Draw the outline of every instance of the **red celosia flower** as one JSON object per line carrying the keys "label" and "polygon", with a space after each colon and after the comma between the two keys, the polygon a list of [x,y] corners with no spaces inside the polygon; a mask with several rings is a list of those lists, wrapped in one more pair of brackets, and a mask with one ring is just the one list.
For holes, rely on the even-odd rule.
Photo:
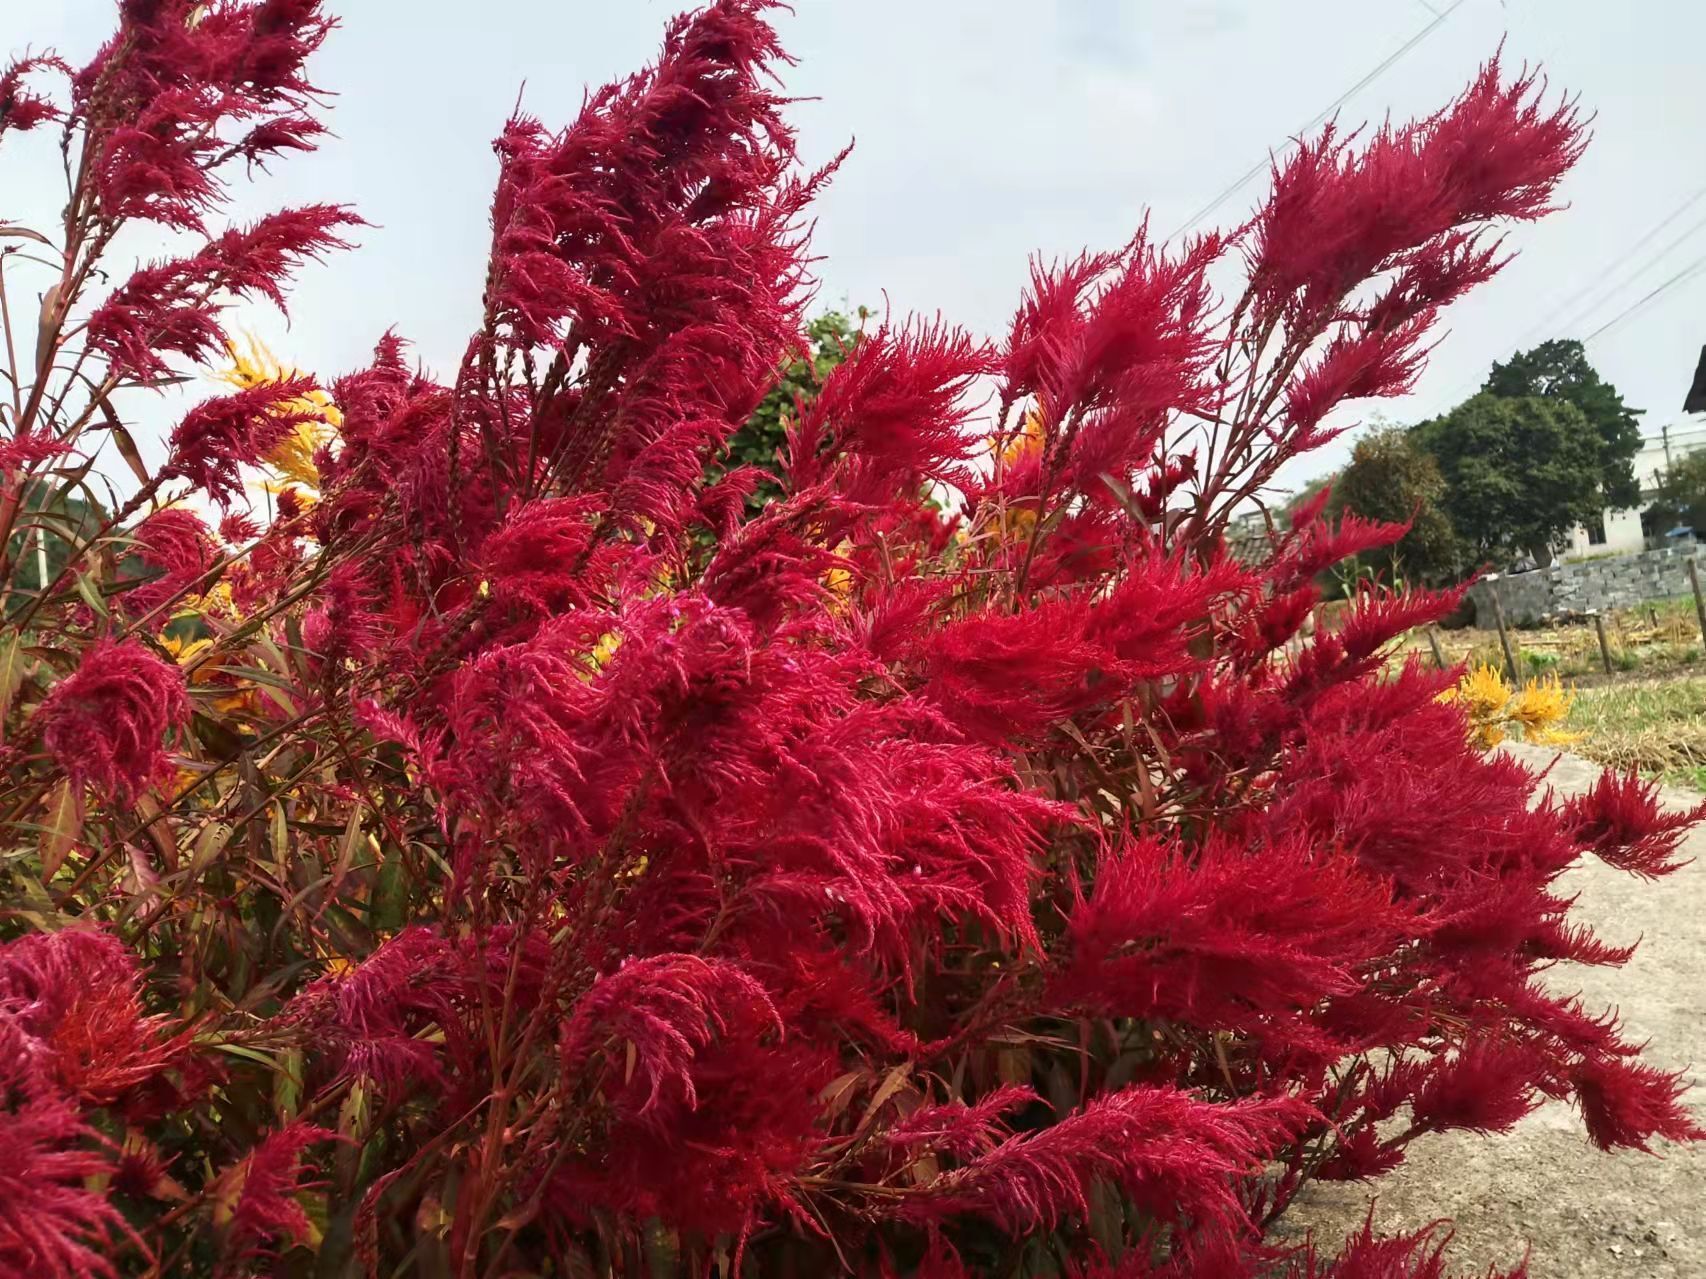
{"label": "red celosia flower", "polygon": [[362,221],[345,207],[307,206],[271,214],[247,228],[234,228],[209,241],[194,254],[142,267],[98,305],[87,320],[89,345],[111,362],[115,372],[146,381],[167,371],[165,355],[174,353],[194,362],[204,362],[227,347],[230,338],[218,315],[222,294],[240,297],[263,296],[283,308],[287,277],[301,262],[347,244],[336,231]]}
{"label": "red celosia flower", "polygon": [[1592,1141],[1604,1150],[1625,1147],[1646,1150],[1655,1135],[1673,1141],[1695,1141],[1706,1139],[1706,1130],[1680,1101],[1690,1087],[1681,1072],[1667,1072],[1645,1064],[1611,1056],[1588,1056],[1571,1075],[1570,1084]]}
{"label": "red celosia flower", "polygon": [[894,1125],[884,1135],[885,1144],[903,1148],[911,1147],[940,1153],[964,1160],[973,1159],[990,1151],[1008,1134],[1001,1117],[1038,1100],[1037,1094],[1028,1087],[1008,1085],[996,1089],[972,1104],[957,1102],[922,1107]]}
{"label": "red celosia flower", "polygon": [[[454,1271],[632,1268],[666,1241],[683,1271],[983,1274],[1045,1249],[1072,1275],[1250,1279],[1286,1265],[1259,1236],[1311,1177],[1376,1177],[1424,1131],[1505,1129],[1541,1098],[1574,1098],[1602,1146],[1696,1137],[1671,1076],[1641,1065],[1613,1018],[1547,992],[1539,977],[1557,959],[1615,965],[1630,954],[1575,922],[1559,879],[1585,850],[1642,875],[1671,869],[1685,824],[1633,779],[1554,803],[1520,761],[1473,751],[1443,673],[1387,662],[1392,641],[1454,605],[1457,593],[1361,588],[1332,626],[1305,635],[1323,571],[1402,536],[1402,526],[1325,519],[1325,493],[1235,559],[1228,519],[1339,428],[1344,404],[1410,387],[1444,307],[1503,265],[1498,224],[1543,213],[1584,140],[1576,110],[1490,64],[1446,111],[1358,136],[1331,127],[1287,154],[1248,226],[1163,249],[1142,230],[1120,249],[1038,266],[998,347],[934,321],[896,319],[864,338],[788,424],[780,498],[742,520],[752,471],[706,480],[793,352],[810,287],[807,205],[826,175],[801,172],[775,71],[786,62],[762,0],[717,0],[671,25],[655,66],[598,91],[561,132],[518,116],[502,132],[481,318],[452,377],[430,375],[392,333],[332,389],[342,420],[314,487],[219,524],[240,628],[207,622],[287,714],[251,737],[199,716],[188,750],[205,781],[158,815],[145,795],[188,708],[180,676],[133,640],[96,639],[35,713],[46,755],[16,742],[14,791],[63,776],[96,784],[83,839],[107,849],[53,893],[56,911],[123,918],[126,937],[61,932],[0,948],[0,1045],[19,1044],[0,1115],[22,1133],[0,1175],[29,1213],[0,1202],[0,1264],[92,1274],[123,1229],[79,1179],[112,1171],[78,1107],[142,1128],[116,1183],[142,1219],[170,1189],[152,1152],[171,1150],[208,1199],[148,1219],[176,1256],[213,1256],[230,1273],[310,1236],[305,1151],[328,1134],[276,1115],[344,1113],[367,1142],[326,1199],[376,1272],[431,1255]],[[330,27],[316,0],[124,0],[117,34],[74,79],[64,119],[84,161],[67,234],[89,252],[131,218],[197,233],[200,246],[47,310],[59,369],[115,394],[218,352],[229,298],[283,300],[294,269],[341,243],[354,214],[316,205],[217,230],[232,169],[313,145],[323,131],[305,61]],[[299,378],[202,403],[180,423],[158,477],[230,504],[248,467],[302,420]],[[124,606],[155,609],[220,567],[220,545],[196,517],[166,510],[125,531],[145,572]],[[216,1111],[192,1102],[199,1069],[142,1011],[144,953],[232,1051]],[[1367,1227],[1331,1262],[1305,1249],[1292,1269],[1304,1279],[1438,1276],[1436,1234],[1378,1240]],[[46,388],[0,456],[12,479],[52,457],[76,400]],[[66,579],[29,607],[51,661],[97,624]],[[0,129],[45,118],[15,71],[0,80]],[[36,697],[43,652],[32,645],[14,705]]]}
{"label": "red celosia flower", "polygon": [[943,1180],[939,1199],[927,1198],[907,1211],[925,1217],[968,1209],[983,1212],[1014,1234],[1048,1228],[1069,1212],[1087,1213],[1089,1188],[1097,1178],[1115,1182],[1142,1208],[1166,1220],[1190,1217],[1207,1236],[1234,1236],[1249,1227],[1231,1191],[1231,1176],[1254,1168],[1304,1122],[1308,1110],[1287,1098],[1215,1105],[1169,1089],[1138,1087],[1100,1097],[1080,1111],[1036,1132],[1012,1137]]}
{"label": "red celosia flower", "polygon": [[161,1037],[159,1019],[144,1016],[140,995],[140,976],[135,956],[112,934],[81,929],[66,929],[54,934],[25,936],[0,947],[0,1015],[27,1038],[26,1052],[35,1068],[60,1091],[86,1105],[110,1105],[158,1073],[170,1062],[179,1047]]}
{"label": "red celosia flower", "polygon": [[298,1121],[267,1134],[241,1162],[222,1173],[214,1190],[215,1222],[223,1231],[223,1272],[237,1274],[242,1266],[285,1245],[301,1243],[309,1237],[314,1227],[297,1196],[313,1186],[303,1178],[311,1171],[304,1166],[304,1156],[309,1147],[337,1138],[337,1133]]}
{"label": "red celosia flower", "polygon": [[0,1272],[12,1275],[38,1275],[84,1279],[118,1275],[112,1259],[120,1241],[131,1233],[122,1215],[102,1194],[88,1188],[90,1180],[111,1174],[114,1167],[97,1134],[87,1126],[75,1108],[45,1080],[32,1056],[26,1035],[0,1007]]}
{"label": "red celosia flower", "polygon": [[[1374,1234],[1372,1209],[1361,1230],[1345,1239],[1342,1251],[1334,1258],[1320,1258],[1312,1241],[1305,1248],[1302,1255],[1289,1263],[1285,1279],[1447,1279],[1445,1249],[1452,1235],[1439,1222],[1415,1232],[1384,1238]],[[1525,1261],[1512,1270],[1489,1269],[1482,1279],[1527,1279],[1528,1269]]]}
{"label": "red celosia flower", "polygon": [[69,451],[70,445],[49,435],[24,433],[0,441],[0,470],[10,474],[22,468],[62,455]]}
{"label": "red celosia flower", "polygon": [[303,397],[316,388],[313,377],[296,376],[276,382],[265,382],[201,402],[185,416],[172,433],[168,473],[186,479],[224,506],[241,491],[241,467],[257,465],[301,424],[318,420],[320,410]]}
{"label": "red celosia flower", "polygon": [[1177,850],[1139,843],[1113,851],[1097,866],[1094,894],[1072,911],[1068,934],[1073,957],[1057,979],[1056,999],[1103,1015],[1152,1017],[1287,1039],[1300,1054],[1311,1047],[1310,1013],[1362,985],[1360,968],[1401,947],[1413,926],[1412,911],[1392,899],[1389,887],[1345,858],[1294,839],[1249,849],[1210,844],[1182,860]]}
{"label": "red celosia flower", "polygon": [[[142,218],[181,228],[202,229],[206,213],[226,198],[215,170],[238,155],[255,162],[284,148],[300,150],[320,130],[307,114],[317,92],[304,75],[305,62],[324,40],[334,22],[321,14],[318,0],[266,0],[205,8],[187,0],[153,0],[121,6],[119,31],[74,78],[75,112],[93,127],[97,144],[91,176],[104,215],[113,219]],[[232,140],[224,131],[239,124],[244,134]]]}
{"label": "red celosia flower", "polygon": [[1647,878],[1665,875],[1687,864],[1676,860],[1675,853],[1687,831],[1706,816],[1706,803],[1693,809],[1665,812],[1660,804],[1657,786],[1632,773],[1620,775],[1608,771],[1602,774],[1592,789],[1565,802],[1561,814],[1573,841],[1613,866]]}
{"label": "red celosia flower", "polygon": [[192,511],[179,507],[168,507],[152,514],[136,526],[134,534],[136,557],[153,575],[142,584],[127,591],[123,598],[125,606],[137,617],[153,614],[169,601],[192,589],[217,563],[219,552],[204,521]]}
{"label": "red celosia flower", "polygon": [[975,445],[964,429],[973,411],[967,399],[972,381],[991,368],[991,353],[971,338],[938,322],[895,331],[886,326],[861,339],[844,362],[829,374],[802,421],[803,436],[814,448],[847,453],[857,467],[847,489],[851,497],[869,485],[872,499],[883,499],[898,482],[961,478],[949,465],[968,457]]}
{"label": "red celosia flower", "polygon": [[178,668],[157,658],[138,642],[101,640],[86,651],[77,670],[56,683],[36,714],[43,741],[61,769],[79,785],[88,782],[118,797],[131,797],[158,778],[169,767],[163,747],[168,734],[188,721],[189,708],[183,677]]}
{"label": "red celosia flower", "polygon": [[478,557],[491,589],[501,602],[512,602],[546,614],[590,604],[583,555],[592,543],[597,502],[584,498],[567,498],[525,503],[506,525],[488,537]]}
{"label": "red celosia flower", "polygon": [[1483,1040],[1462,1046],[1454,1057],[1436,1062],[1416,1091],[1412,1103],[1413,1123],[1431,1130],[1468,1129],[1485,1133],[1506,1132],[1538,1104],[1537,1087],[1546,1074],[1542,1052],[1532,1042]]}
{"label": "red celosia flower", "polygon": [[608,1036],[624,1044],[632,1056],[624,1069],[627,1093],[645,1098],[636,1113],[642,1117],[655,1109],[666,1089],[679,1094],[690,1109],[698,1106],[692,1071],[693,1059],[715,1036],[784,1029],[763,986],[733,964],[689,955],[658,955],[629,963],[596,983],[576,1007],[561,1047],[566,1072],[577,1072]]}
{"label": "red celosia flower", "polygon": [[398,1089],[413,1083],[440,1083],[445,1071],[433,1044],[415,1036],[431,1019],[451,1028],[458,1024],[453,1008],[458,989],[459,968],[453,949],[428,929],[407,929],[347,974],[323,979],[308,988],[286,1009],[285,1020],[308,1027],[323,1042],[342,1074],[370,1079],[385,1089]]}
{"label": "red celosia flower", "polygon": [[787,1194],[788,1183],[824,1139],[814,1128],[818,1092],[832,1079],[836,1064],[824,1048],[802,1041],[776,1041],[765,1009],[723,1006],[726,1030],[694,1052],[687,1079],[673,1079],[653,1101],[648,1079],[613,1085],[624,1097],[623,1113],[610,1124],[606,1138],[583,1157],[569,1157],[547,1192],[547,1203],[573,1221],[585,1221],[598,1207],[638,1219],[655,1215],[694,1232],[746,1234],[761,1206]]}
{"label": "red celosia flower", "polygon": [[[1331,126],[1275,164],[1273,193],[1255,218],[1251,281],[1262,307],[1283,305],[1295,313],[1312,314],[1338,305],[1350,290],[1389,265],[1413,265],[1424,246],[1435,255],[1460,252],[1462,227],[1502,219],[1532,220],[1548,211],[1556,184],[1579,157],[1586,141],[1583,125],[1571,102],[1546,110],[1538,101],[1544,88],[1532,72],[1506,84],[1495,57],[1458,100],[1436,115],[1404,126],[1385,125],[1360,145]],[[1428,305],[1449,300],[1459,289],[1442,277]],[[1486,277],[1485,263],[1465,260],[1459,266],[1478,280]]]}
{"label": "red celosia flower", "polygon": [[50,56],[34,56],[14,60],[0,75],[0,136],[9,130],[21,132],[30,130],[46,122],[62,118],[62,112],[51,99],[26,89],[23,83],[24,77],[33,72],[51,70],[68,74],[69,68],[60,59]]}

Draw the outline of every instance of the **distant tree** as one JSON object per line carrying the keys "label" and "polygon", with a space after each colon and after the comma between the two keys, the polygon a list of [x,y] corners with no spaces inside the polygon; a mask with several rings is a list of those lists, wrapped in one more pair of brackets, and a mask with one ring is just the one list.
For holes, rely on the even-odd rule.
{"label": "distant tree", "polygon": [[1483,390],[1503,398],[1545,397],[1561,400],[1578,408],[1594,427],[1602,443],[1600,466],[1603,507],[1626,508],[1638,506],[1642,497],[1632,464],[1642,445],[1638,410],[1628,407],[1615,387],[1602,379],[1588,362],[1582,342],[1556,338],[1493,366]]}
{"label": "distant tree", "polygon": [[1657,497],[1649,514],[1664,530],[1680,525],[1694,528],[1698,534],[1706,533],[1706,451],[1696,451],[1679,456],[1659,474]]}
{"label": "distant tree", "polygon": [[1598,516],[1605,504],[1602,492],[1602,439],[1581,409],[1558,397],[1506,398],[1482,392],[1445,415],[1414,428],[1415,442],[1435,459],[1445,483],[1442,508],[1473,559],[1499,558],[1510,552],[1526,552],[1542,565],[1551,562],[1553,547],[1570,527]]}
{"label": "distant tree", "polygon": [[1359,567],[1372,571],[1390,569],[1394,575],[1411,581],[1436,582],[1453,577],[1461,555],[1457,536],[1445,507],[1446,483],[1438,463],[1404,428],[1384,425],[1357,441],[1349,463],[1334,481],[1328,510],[1336,516],[1348,511],[1371,520],[1411,523],[1410,531],[1396,544],[1375,553]]}
{"label": "distant tree", "polygon": [[[784,445],[786,424],[793,419],[798,405],[811,400],[830,371],[841,364],[858,340],[867,311],[863,307],[853,314],[830,310],[809,322],[806,332],[810,353],[788,363],[779,380],[745,424],[729,438],[727,455],[721,464],[712,468],[713,475],[740,465],[752,465],[777,474],[777,452]],[[780,486],[766,479],[748,499],[749,512],[754,513],[780,494]]]}
{"label": "distant tree", "polygon": [[55,485],[33,486],[22,503],[24,512],[7,544],[9,562],[13,564],[12,587],[23,594],[11,602],[13,607],[21,607],[30,595],[55,581],[71,557],[75,547],[86,542],[106,517],[105,509]]}

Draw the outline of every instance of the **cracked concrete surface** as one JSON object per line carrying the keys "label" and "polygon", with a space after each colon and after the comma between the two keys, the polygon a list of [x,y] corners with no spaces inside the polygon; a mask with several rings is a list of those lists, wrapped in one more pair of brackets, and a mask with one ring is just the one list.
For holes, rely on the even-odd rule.
{"label": "cracked concrete surface", "polygon": [[[1288,1230],[1313,1229],[1323,1246],[1358,1228],[1373,1199],[1377,1229],[1385,1233],[1413,1229],[1443,1217],[1454,1221],[1457,1233],[1447,1253],[1453,1272],[1480,1276],[1492,1265],[1515,1265],[1528,1246],[1532,1279],[1706,1279],[1706,1146],[1655,1146],[1657,1157],[1636,1152],[1603,1154],[1590,1144],[1573,1109],[1549,1102],[1506,1135],[1441,1134],[1417,1141],[1404,1165],[1372,1185],[1318,1183],[1307,1189],[1288,1215]],[[1631,1038],[1650,1041],[1645,1059],[1669,1069],[1687,1069],[1692,1086],[1686,1099],[1706,1121],[1706,831],[1693,831],[1685,847],[1696,860],[1666,879],[1647,883],[1594,862],[1572,869],[1563,885],[1580,894],[1578,914],[1609,942],[1642,941],[1633,959],[1621,970],[1561,966],[1548,976],[1554,989],[1582,993],[1589,1007],[1617,1006]],[[1553,767],[1548,780],[1562,792],[1584,789],[1597,777],[1598,765],[1564,754]],[[1556,752],[1515,745],[1508,750],[1543,767]],[[1678,806],[1699,800],[1683,792],[1666,792]]]}

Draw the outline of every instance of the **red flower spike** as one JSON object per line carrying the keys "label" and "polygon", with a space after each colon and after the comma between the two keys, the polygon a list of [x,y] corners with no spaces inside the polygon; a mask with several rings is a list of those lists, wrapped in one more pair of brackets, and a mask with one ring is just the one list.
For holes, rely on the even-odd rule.
{"label": "red flower spike", "polygon": [[1587,1058],[1571,1075],[1569,1083],[1592,1141],[1603,1150],[1626,1148],[1649,1150],[1653,1137],[1679,1142],[1706,1140],[1706,1130],[1680,1100],[1690,1087],[1681,1072],[1667,1072],[1645,1064],[1608,1056]]}
{"label": "red flower spike", "polygon": [[267,1134],[239,1164],[222,1174],[214,1190],[214,1219],[223,1232],[223,1262],[234,1269],[276,1252],[279,1247],[305,1242],[315,1229],[297,1196],[314,1183],[303,1180],[310,1172],[304,1166],[305,1153],[313,1146],[338,1138],[334,1132],[298,1121]]}
{"label": "red flower spike", "polygon": [[0,73],[0,138],[8,131],[25,132],[49,122],[61,119],[64,113],[50,98],[24,87],[24,78],[33,73],[52,70],[66,75],[70,69],[59,59],[52,56],[35,56],[16,59]]}
{"label": "red flower spike", "polygon": [[300,425],[318,420],[321,410],[303,398],[318,388],[312,377],[296,376],[277,382],[263,382],[228,395],[206,400],[191,410],[172,432],[166,473],[186,479],[224,506],[242,492],[242,468],[256,466]]}
{"label": "red flower spike", "polygon": [[1654,878],[1669,874],[1687,863],[1676,859],[1676,852],[1687,831],[1706,817],[1706,803],[1691,809],[1666,812],[1660,804],[1658,786],[1632,773],[1621,775],[1606,771],[1589,791],[1564,802],[1560,814],[1573,841],[1610,865],[1645,878]]}
{"label": "red flower spike", "polygon": [[[1261,1236],[1308,1177],[1378,1177],[1422,1130],[1502,1131],[1540,1099],[1575,1100],[1601,1145],[1698,1137],[1670,1075],[1643,1065],[1612,1016],[1547,993],[1540,976],[1558,958],[1614,965],[1630,955],[1577,922],[1561,877],[1584,851],[1646,876],[1673,868],[1687,823],[1633,778],[1553,801],[1519,760],[1473,749],[1447,673],[1387,660],[1392,642],[1453,606],[1457,594],[1367,589],[1307,638],[1320,573],[1400,538],[1403,526],[1324,518],[1325,492],[1230,554],[1233,524],[1289,463],[1341,430],[1343,406],[1412,385],[1444,307],[1503,266],[1502,224],[1543,213],[1584,140],[1576,109],[1492,64],[1443,112],[1355,135],[1331,127],[1277,161],[1272,194],[1242,229],[1041,263],[995,346],[929,318],[883,322],[788,410],[779,499],[749,513],[754,471],[727,465],[728,441],[809,345],[810,201],[833,170],[803,172],[777,74],[787,61],[761,0],[718,0],[671,25],[653,66],[596,92],[561,131],[520,116],[503,128],[479,326],[441,381],[392,333],[309,414],[299,375],[191,408],[154,475],[195,504],[238,505],[246,471],[312,415],[337,424],[314,483],[207,526],[185,507],[117,524],[119,640],[70,574],[32,599],[8,758],[26,864],[50,787],[71,780],[91,859],[46,885],[59,920],[113,916],[123,933],[55,932],[45,905],[0,957],[0,1269],[95,1275],[141,1265],[125,1217],[152,1247],[244,1274],[351,1213],[363,1265],[388,1273],[420,1242],[451,1270],[633,1268],[662,1253],[683,1272],[980,1274],[1046,1251],[1073,1277],[1439,1279],[1440,1231],[1280,1256]],[[120,395],[222,356],[232,299],[286,300],[295,270],[344,243],[358,218],[340,205],[309,206],[226,228],[231,177],[317,143],[325,128],[306,62],[332,26],[317,0],[123,0],[116,34],[51,105],[41,60],[0,75],[0,130],[62,117],[84,160],[69,233],[86,255],[138,219],[200,237],[168,262],[79,273],[118,287],[47,308],[55,358],[0,453],[11,487],[80,445],[84,383]],[[254,693],[201,699],[184,761],[202,780],[157,814],[149,791],[189,710],[181,674],[146,649],[146,614],[219,573],[231,600],[202,619]],[[315,1117],[338,1105],[373,1138],[322,1185]],[[224,1073],[151,1008],[192,1007]]]}
{"label": "red flower spike", "polygon": [[116,937],[102,932],[68,928],[52,935],[28,935],[0,947],[0,1017],[31,1040],[26,1052],[34,1066],[56,1089],[86,1106],[110,1106],[158,1074],[171,1062],[180,1048],[162,1037],[160,1019],[145,1016],[140,995],[141,977],[136,959]]}
{"label": "red flower spike", "polygon": [[169,767],[163,747],[167,735],[188,721],[188,703],[182,673],[133,640],[115,642],[102,640],[87,651],[78,669],[55,684],[35,715],[44,743],[66,775],[76,784],[90,783],[116,797],[129,798],[159,778]]}
{"label": "red flower spike", "polygon": [[[132,588],[122,597],[124,605],[133,616],[142,617],[152,614],[169,600],[189,590],[213,569],[219,558],[219,551],[204,521],[192,511],[179,507],[169,507],[153,513],[137,525],[134,535],[136,556],[152,574],[142,585]],[[165,619],[154,617],[157,624]]]}
{"label": "red flower spike", "polygon": [[132,1233],[120,1211],[101,1194],[88,1188],[91,1181],[113,1173],[112,1161],[74,1107],[47,1085],[31,1068],[19,1031],[0,1013],[0,1158],[0,1271],[15,1275],[38,1274],[84,1279],[111,1279],[119,1273],[111,1259]]}

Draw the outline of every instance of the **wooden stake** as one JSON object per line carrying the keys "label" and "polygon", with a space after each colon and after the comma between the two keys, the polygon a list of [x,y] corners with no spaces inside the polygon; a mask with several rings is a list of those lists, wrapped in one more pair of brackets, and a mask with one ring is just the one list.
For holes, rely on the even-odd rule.
{"label": "wooden stake", "polygon": [[1687,559],[1687,566],[1697,612],[1697,617],[1701,630],[1703,642],[1706,642],[1706,598],[1703,598],[1697,565],[1697,558],[1692,556]]}
{"label": "wooden stake", "polygon": [[1446,663],[1438,637],[1436,629],[1431,626],[1427,628],[1427,637],[1437,668],[1442,670],[1446,668]]}
{"label": "wooden stake", "polygon": [[1603,616],[1596,609],[1591,613],[1596,631],[1604,672],[1609,676],[1612,672],[1612,660],[1606,634]]}
{"label": "wooden stake", "polygon": [[1513,683],[1521,679],[1511,644],[1502,605],[1499,596],[1496,578],[1489,578],[1489,594],[1492,601],[1495,621],[1509,676]]}

